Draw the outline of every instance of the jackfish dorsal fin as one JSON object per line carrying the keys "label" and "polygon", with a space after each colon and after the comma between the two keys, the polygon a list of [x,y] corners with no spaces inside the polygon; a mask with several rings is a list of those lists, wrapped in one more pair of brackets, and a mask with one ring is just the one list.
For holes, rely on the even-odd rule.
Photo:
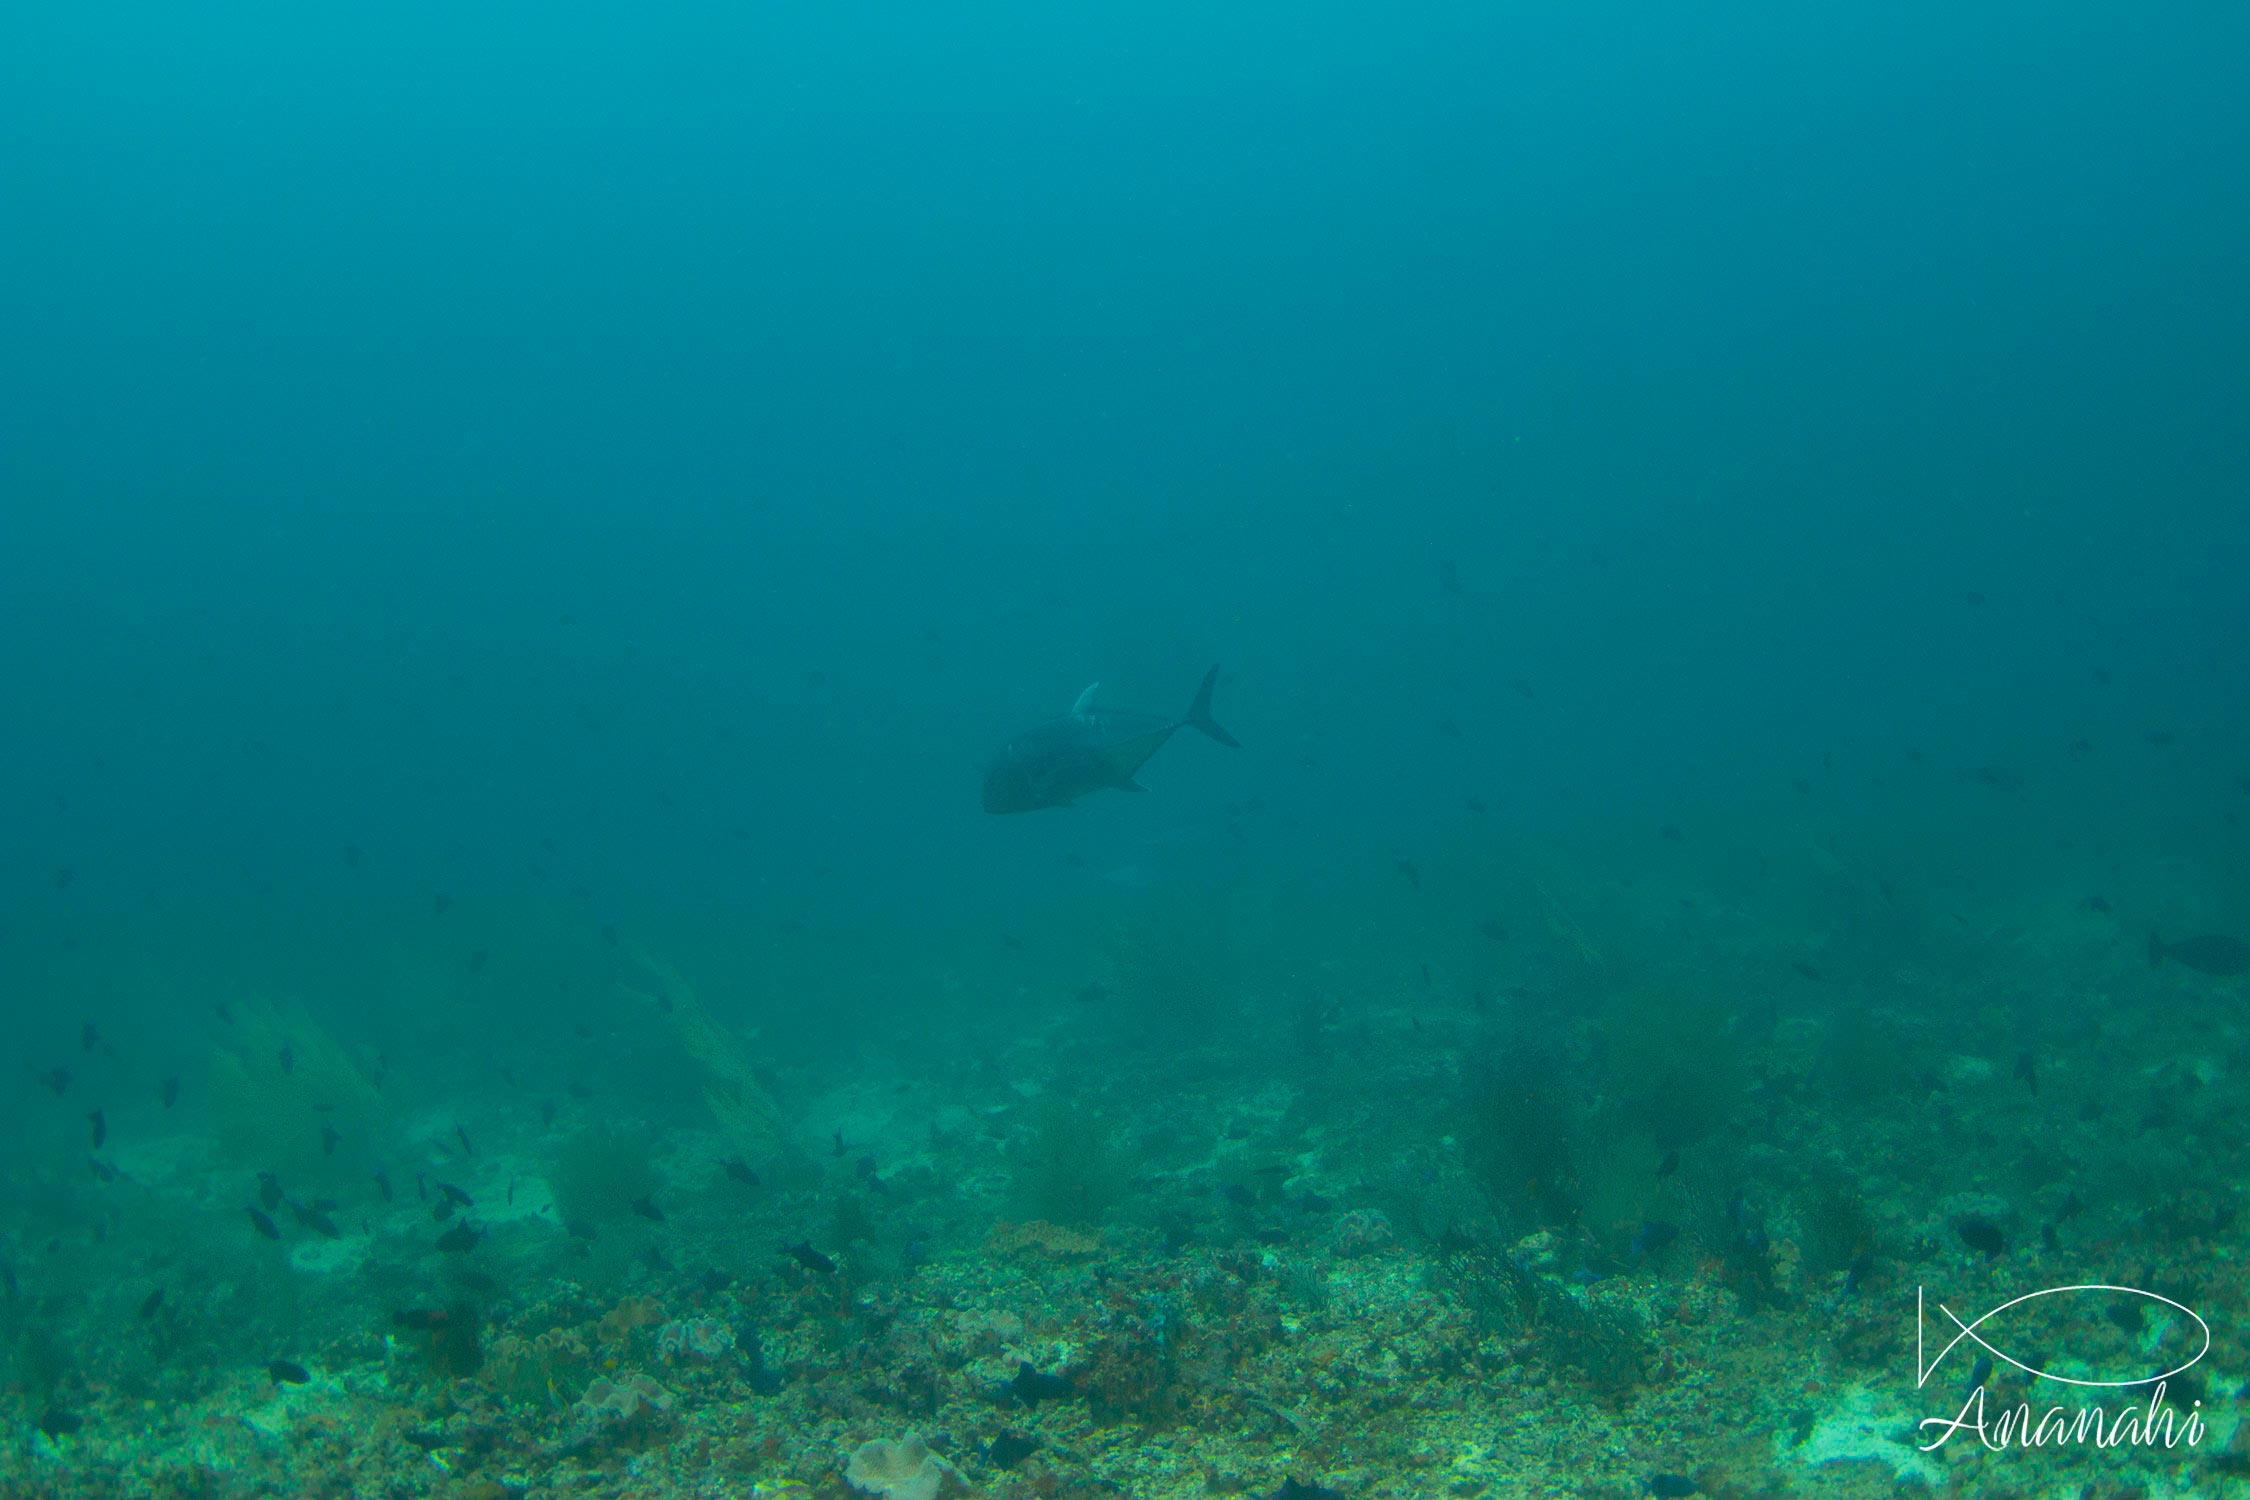
{"label": "jackfish dorsal fin", "polygon": [[1089,712],[1099,685],[1098,681],[1087,686],[1074,702],[1071,711],[1071,716],[1080,716]]}

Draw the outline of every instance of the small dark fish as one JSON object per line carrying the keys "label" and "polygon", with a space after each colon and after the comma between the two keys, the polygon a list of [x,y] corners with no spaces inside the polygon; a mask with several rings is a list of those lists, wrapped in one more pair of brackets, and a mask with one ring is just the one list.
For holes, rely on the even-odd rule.
{"label": "small dark fish", "polygon": [[1100,981],[1091,981],[1074,992],[1073,998],[1076,1003],[1085,1004],[1100,1003],[1108,997],[1109,991]]}
{"label": "small dark fish", "polygon": [[1968,1385],[1971,1390],[1986,1385],[1993,1373],[1993,1361],[1989,1355],[1980,1355],[1973,1366]]}
{"label": "small dark fish", "polygon": [[1422,889],[1419,873],[1412,861],[1403,858],[1396,861],[1395,869],[1398,876],[1416,893]]}
{"label": "small dark fish", "polygon": [[83,1428],[84,1418],[57,1407],[49,1406],[43,1412],[37,1423],[37,1430],[51,1440],[59,1437],[74,1435]]}
{"label": "small dark fish", "polygon": [[2058,1251],[2060,1247],[2058,1234],[2054,1224],[2050,1222],[2041,1224],[2040,1234],[2043,1248],[2050,1252]]}
{"label": "small dark fish", "polygon": [[355,845],[347,845],[344,850],[344,858],[347,868],[356,871],[362,867],[363,857],[361,849]]}
{"label": "small dark fish", "polygon": [[2066,1222],[2083,1212],[2083,1205],[2074,1190],[2068,1190],[2064,1203],[2057,1214],[2058,1221]]}
{"label": "small dark fish", "polygon": [[2190,937],[2175,943],[2165,943],[2152,931],[2148,944],[2149,963],[2156,967],[2167,959],[2212,977],[2231,978],[2250,973],[2250,943],[2227,935],[2209,934]]}
{"label": "small dark fish", "polygon": [[463,1207],[473,1207],[475,1202],[469,1194],[457,1186],[442,1181],[435,1184],[444,1199],[453,1204]]}
{"label": "small dark fish", "polygon": [[1659,834],[1662,839],[1669,842],[1684,842],[1686,834],[1675,824],[1668,823],[1661,826]]}
{"label": "small dark fish", "polygon": [[82,1023],[81,1034],[82,1052],[91,1053],[100,1042],[100,1033],[94,1022],[87,1021]]}
{"label": "small dark fish", "polygon": [[269,1362],[266,1368],[268,1375],[276,1385],[299,1385],[309,1383],[313,1377],[305,1367],[295,1362],[277,1359]]}
{"label": "small dark fish", "polygon": [[635,1214],[653,1222],[665,1222],[665,1216],[653,1201],[653,1195],[644,1195],[631,1202],[630,1207]]}
{"label": "small dark fish", "polygon": [[594,1093],[590,1086],[581,1081],[573,1081],[567,1088],[566,1092],[574,1099],[582,1101],[589,1100],[594,1097]]}
{"label": "small dark fish", "polygon": [[67,888],[75,880],[75,870],[69,866],[61,866],[54,871],[51,877],[51,884],[54,889],[59,891]]}
{"label": "small dark fish", "polygon": [[2155,748],[2168,748],[2176,742],[2176,736],[2172,731],[2159,730],[2148,732],[2144,737],[2147,743]]}
{"label": "small dark fish", "polygon": [[841,1159],[846,1155],[848,1149],[842,1131],[838,1130],[833,1133],[832,1140],[832,1154],[834,1158]]}
{"label": "small dark fish", "polygon": [[278,1227],[268,1215],[255,1207],[245,1209],[255,1230],[260,1236],[272,1241],[279,1241],[281,1237]]}
{"label": "small dark fish", "polygon": [[1727,1221],[1734,1228],[1734,1249],[1762,1259],[1770,1252],[1771,1244],[1762,1216],[1743,1189],[1738,1188],[1730,1197],[1726,1210]]}
{"label": "small dark fish", "polygon": [[456,1134],[465,1155],[472,1156],[476,1155],[475,1149],[466,1133],[465,1128],[457,1124]]}
{"label": "small dark fish", "polygon": [[591,1242],[598,1238],[597,1232],[589,1221],[581,1219],[565,1219],[564,1226],[569,1237],[576,1240]]}
{"label": "small dark fish", "polygon": [[1809,962],[1802,960],[1796,960],[1791,963],[1790,967],[1802,977],[1808,980],[1818,982],[1822,977],[1818,969]]}
{"label": "small dark fish", "polygon": [[386,1203],[391,1203],[394,1199],[393,1187],[386,1171],[378,1170],[373,1174],[373,1178],[382,1199]]}
{"label": "small dark fish", "polygon": [[443,1223],[453,1218],[456,1212],[456,1205],[451,1199],[441,1198],[432,1210],[432,1218],[434,1222]]}
{"label": "small dark fish", "polygon": [[725,1165],[725,1173],[728,1178],[745,1186],[755,1187],[760,1185],[760,1177],[746,1162],[739,1158],[732,1158]]}
{"label": "small dark fish", "polygon": [[331,1125],[323,1124],[321,1135],[323,1156],[333,1156],[336,1148],[342,1138],[340,1133]]}
{"label": "small dark fish", "polygon": [[17,1297],[20,1288],[17,1274],[13,1265],[9,1263],[0,1263],[0,1288],[4,1288],[5,1294],[11,1300]]}
{"label": "small dark fish", "polygon": [[1465,795],[1463,801],[1465,810],[1472,814],[1481,815],[1487,812],[1487,805],[1480,797],[1473,795]]}
{"label": "small dark fish", "polygon": [[34,1077],[59,1098],[68,1089],[72,1080],[72,1075],[69,1070],[59,1066],[42,1071],[34,1070]]}
{"label": "small dark fish", "polygon": [[1005,1432],[985,1445],[983,1451],[985,1459],[999,1469],[1010,1470],[1043,1448],[1043,1444],[1037,1440],[1015,1432]]}
{"label": "small dark fish", "polygon": [[161,1082],[159,1095],[162,1106],[166,1109],[170,1109],[177,1103],[181,1089],[180,1080],[174,1076],[167,1076]]}
{"label": "small dark fish", "polygon": [[88,1113],[86,1117],[90,1133],[91,1149],[99,1151],[105,1143],[107,1136],[106,1120],[103,1109],[97,1108]]}
{"label": "small dark fish", "polygon": [[1859,1253],[1847,1271],[1844,1286],[1845,1293],[1855,1292],[1872,1277],[1875,1267],[1874,1253],[1870,1250]]}
{"label": "small dark fish", "polygon": [[139,1307],[137,1317],[144,1321],[153,1317],[162,1306],[166,1294],[162,1287],[158,1287],[149,1293]]}
{"label": "small dark fish", "polygon": [[278,1053],[278,1061],[285,1075],[293,1075],[295,1062],[295,1055],[292,1046],[285,1042]]}
{"label": "small dark fish", "polygon": [[433,915],[442,917],[450,910],[453,904],[453,898],[444,892],[434,893],[432,900],[432,907]]}
{"label": "small dark fish", "polygon": [[112,1183],[118,1180],[119,1174],[115,1168],[96,1157],[89,1156],[89,1165],[97,1179],[105,1183]]}
{"label": "small dark fish", "polygon": [[1463,738],[1462,731],[1455,720],[1449,718],[1440,721],[1436,731],[1439,737],[1444,738],[1459,739]]}
{"label": "small dark fish", "polygon": [[541,1116],[542,1128],[551,1128],[557,1115],[557,1107],[553,1099],[546,1099],[541,1102]]}
{"label": "small dark fish", "polygon": [[1479,934],[1488,940],[1497,942],[1506,940],[1508,934],[1504,924],[1494,917],[1481,923],[1478,929]]}
{"label": "small dark fish", "polygon": [[2106,898],[2098,894],[2086,896],[2081,904],[2082,909],[2092,913],[2103,914],[2113,914],[2113,906]]}
{"label": "small dark fish", "polygon": [[468,960],[468,968],[471,973],[479,973],[485,969],[489,960],[489,951],[484,948],[479,948],[472,951]]}
{"label": "small dark fish", "polygon": [[393,1313],[393,1322],[398,1326],[417,1331],[432,1331],[448,1325],[451,1321],[450,1312],[443,1310],[410,1309]]}
{"label": "small dark fish", "polygon": [[258,1176],[260,1206],[269,1213],[280,1206],[285,1196],[276,1176],[271,1172],[260,1172]]}
{"label": "small dark fish", "polygon": [[1678,1238],[1679,1230],[1677,1225],[1668,1221],[1650,1220],[1644,1222],[1631,1241],[1627,1254],[1637,1262],[1669,1246]]}
{"label": "small dark fish", "polygon": [[1438,578],[1441,589],[1449,596],[1458,596],[1461,592],[1462,583],[1458,566],[1453,560],[1440,560],[1438,568]]}
{"label": "small dark fish", "polygon": [[1680,1154],[1676,1148],[1668,1151],[1656,1168],[1656,1176],[1660,1179],[1671,1175],[1678,1170],[1680,1163]]}
{"label": "small dark fish", "polygon": [[2006,1241],[2002,1230],[1989,1219],[1980,1215],[1966,1215],[1953,1224],[1954,1231],[1965,1246],[1982,1253],[1988,1262],[2006,1252]]}
{"label": "small dark fish", "polygon": [[833,1274],[837,1269],[837,1264],[833,1259],[810,1246],[809,1241],[801,1241],[794,1245],[784,1247],[783,1253],[808,1270],[821,1274]]}
{"label": "small dark fish", "polygon": [[1076,1394],[1075,1387],[1069,1379],[1061,1375],[1042,1372],[1028,1361],[1020,1361],[1017,1374],[1009,1383],[1009,1391],[1018,1401],[1034,1406],[1045,1400],[1068,1400]]}
{"label": "small dark fish", "polygon": [[1666,1472],[1649,1475],[1643,1480],[1644,1492],[1657,1500],[1680,1500],[1701,1493],[1700,1485],[1693,1478],[1675,1473]]}
{"label": "small dark fish", "polygon": [[464,1253],[472,1249],[484,1236],[484,1232],[472,1226],[464,1219],[437,1240],[436,1248],[443,1253],[452,1254]]}
{"label": "small dark fish", "polygon": [[422,1173],[417,1173],[416,1183],[417,1189],[417,1201],[427,1201],[427,1184],[426,1175]]}
{"label": "small dark fish", "polygon": [[505,1204],[512,1208],[516,1191],[516,1179],[512,1176],[509,1180],[505,1195]]}
{"label": "small dark fish", "polygon": [[2038,1083],[2036,1066],[2033,1053],[2027,1050],[2020,1052],[2015,1062],[2013,1075],[2014,1079],[2025,1083],[2034,1097],[2038,1095]]}
{"label": "small dark fish", "polygon": [[326,1239],[335,1240],[342,1238],[339,1229],[327,1212],[315,1206],[300,1204],[292,1202],[289,1206],[299,1226],[310,1230]]}

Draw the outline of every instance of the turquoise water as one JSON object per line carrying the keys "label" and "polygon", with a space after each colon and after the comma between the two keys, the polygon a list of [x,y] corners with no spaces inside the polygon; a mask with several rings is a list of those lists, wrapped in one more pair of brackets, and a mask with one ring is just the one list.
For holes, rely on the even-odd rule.
{"label": "turquoise water", "polygon": [[[2221,1495],[2250,1490],[2241,1396],[2250,1001],[2250,608],[2250,137],[2237,10],[1516,8],[59,5],[0,14],[0,766],[9,793],[0,899],[0,1495],[1058,1496]],[[2128,1406],[2176,1441],[2093,1442]],[[1999,1419],[2018,1408],[2077,1428],[2026,1446]]]}

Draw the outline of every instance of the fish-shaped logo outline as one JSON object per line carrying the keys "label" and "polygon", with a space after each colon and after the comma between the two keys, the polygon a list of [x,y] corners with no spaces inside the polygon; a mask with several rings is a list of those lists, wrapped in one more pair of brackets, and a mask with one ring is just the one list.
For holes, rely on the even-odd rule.
{"label": "fish-shaped logo outline", "polygon": [[[1926,1291],[1917,1286],[1917,1388],[1923,1387],[1947,1355],[1966,1337],[1995,1358],[2032,1376],[2083,1387],[2115,1389],[2155,1385],[2185,1372],[2207,1355],[2212,1346],[2212,1332],[2207,1321],[2193,1309],[2173,1299],[2144,1289],[2108,1284],[2079,1284],[2024,1293],[1993,1308],[1967,1324],[1945,1304],[1939,1303],[1940,1310],[1959,1330],[1932,1359],[1925,1361]],[[2098,1380],[2060,1375],[2028,1365],[1991,1344],[1976,1330],[2008,1309],[2044,1297],[2086,1292],[2135,1296],[2157,1301],[2188,1315],[2202,1331],[2201,1347],[2182,1363],[2159,1374],[2116,1380]]]}

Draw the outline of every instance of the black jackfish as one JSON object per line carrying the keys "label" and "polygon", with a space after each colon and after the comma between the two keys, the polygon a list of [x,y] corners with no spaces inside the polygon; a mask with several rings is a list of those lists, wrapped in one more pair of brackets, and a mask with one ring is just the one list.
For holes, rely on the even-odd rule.
{"label": "black jackfish", "polygon": [[985,773],[982,798],[987,813],[1004,814],[1067,806],[1089,793],[1106,789],[1141,791],[1133,776],[1181,727],[1192,727],[1224,745],[1239,748],[1239,743],[1211,717],[1211,697],[1218,673],[1216,665],[1206,674],[1184,718],[1098,709],[1092,703],[1098,684],[1086,688],[1068,714],[1019,733],[994,756]]}
{"label": "black jackfish", "polygon": [[2169,959],[2186,967],[2214,977],[2231,978],[2250,973],[2250,942],[2220,934],[2197,935],[2172,943],[2165,943],[2153,932],[2149,938],[2148,952],[2151,965],[2156,966]]}

